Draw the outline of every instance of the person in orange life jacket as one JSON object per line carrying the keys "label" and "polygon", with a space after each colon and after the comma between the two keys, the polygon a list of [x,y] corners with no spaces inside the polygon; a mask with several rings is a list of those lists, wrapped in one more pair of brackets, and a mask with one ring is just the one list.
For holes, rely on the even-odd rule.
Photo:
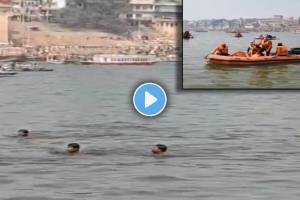
{"label": "person in orange life jacket", "polygon": [[224,43],[220,45],[214,49],[211,53],[216,55],[229,56],[229,51],[228,46]]}
{"label": "person in orange life jacket", "polygon": [[271,40],[269,40],[265,37],[259,44],[261,48],[260,51],[260,52],[262,55],[265,51],[265,55],[268,56],[270,55],[272,48],[273,45]]}
{"label": "person in orange life jacket", "polygon": [[276,51],[276,56],[287,56],[288,54],[288,47],[287,46],[282,44],[283,43],[278,43]]}

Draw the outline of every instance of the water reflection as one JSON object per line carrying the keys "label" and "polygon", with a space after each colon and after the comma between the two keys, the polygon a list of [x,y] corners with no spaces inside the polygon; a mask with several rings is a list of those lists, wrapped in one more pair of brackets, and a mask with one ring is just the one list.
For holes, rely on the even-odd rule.
{"label": "water reflection", "polygon": [[272,88],[277,85],[281,84],[282,85],[286,85],[290,82],[289,77],[288,65],[266,66],[257,66],[237,67],[239,66],[231,67],[219,65],[206,65],[207,69],[208,69],[209,73],[213,74],[214,78],[214,81],[218,87],[239,87],[238,82],[232,83],[239,74],[248,73],[250,78],[244,75],[244,81],[248,80],[248,86],[256,88]]}

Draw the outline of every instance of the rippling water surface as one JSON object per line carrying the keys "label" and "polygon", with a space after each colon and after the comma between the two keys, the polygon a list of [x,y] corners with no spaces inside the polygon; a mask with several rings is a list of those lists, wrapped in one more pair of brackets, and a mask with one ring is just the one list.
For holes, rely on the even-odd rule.
{"label": "rippling water surface", "polygon": [[[299,103],[300,93],[252,93],[248,92],[234,93],[193,93],[175,91],[175,66],[171,64],[160,64],[155,66],[137,67],[56,66],[54,73],[22,73],[13,78],[0,78],[0,200],[91,200],[108,199],[141,200],[203,199],[242,200],[264,199],[280,200],[285,199],[296,200],[300,199],[300,122],[300,108]],[[140,80],[159,81],[169,93],[169,107],[159,118],[149,119],[141,117],[132,109],[131,96],[133,89]],[[169,155],[163,158],[153,158],[149,152],[152,144],[163,143],[169,145]],[[79,142],[83,148],[81,154],[74,156],[66,155],[63,150],[69,142]],[[13,137],[19,128],[27,128],[33,131],[31,138],[23,139]]]}
{"label": "rippling water surface", "polygon": [[[251,41],[256,37],[263,33],[245,33],[243,38],[235,38],[224,32],[209,32],[205,33],[194,33],[195,38],[191,40],[183,40],[183,59],[184,63],[183,72],[183,84],[184,88],[247,88],[300,88],[300,64],[280,64],[272,65],[246,66],[235,67],[215,65],[207,65],[204,57],[212,51],[218,44],[225,42],[229,45],[230,52],[242,51],[246,51]],[[300,34],[290,33],[271,33],[272,35],[276,35],[280,40],[273,41],[273,49],[274,53],[278,42],[282,42],[290,47],[300,47]]]}

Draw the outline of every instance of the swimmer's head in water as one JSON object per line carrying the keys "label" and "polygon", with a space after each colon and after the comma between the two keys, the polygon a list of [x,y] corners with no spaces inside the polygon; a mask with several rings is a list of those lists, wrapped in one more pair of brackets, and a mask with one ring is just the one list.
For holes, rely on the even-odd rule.
{"label": "swimmer's head in water", "polygon": [[161,154],[166,152],[167,150],[167,146],[162,144],[157,144],[157,145],[153,147],[152,152],[154,154]]}
{"label": "swimmer's head in water", "polygon": [[23,137],[28,137],[29,133],[29,130],[25,129],[22,129],[18,130],[18,136]]}
{"label": "swimmer's head in water", "polygon": [[68,143],[67,150],[69,153],[75,153],[79,152],[80,148],[80,145],[77,143],[70,143],[69,145]]}

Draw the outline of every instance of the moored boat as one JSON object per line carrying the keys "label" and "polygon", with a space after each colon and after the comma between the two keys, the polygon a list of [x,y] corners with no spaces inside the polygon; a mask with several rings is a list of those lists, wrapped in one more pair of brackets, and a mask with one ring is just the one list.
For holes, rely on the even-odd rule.
{"label": "moored boat", "polygon": [[2,70],[0,70],[0,77],[2,77],[13,76],[17,74],[16,72],[9,72]]}
{"label": "moored boat", "polygon": [[114,55],[100,54],[96,54],[98,55],[94,55],[91,60],[80,61],[80,63],[85,64],[94,64],[113,65],[149,65],[158,62],[158,60],[155,56],[143,55]]}
{"label": "moored boat", "polygon": [[290,54],[292,55],[284,56],[270,56],[252,57],[246,56],[246,52],[239,52],[234,54],[237,56],[229,56],[213,55],[209,55],[206,57],[207,61],[207,64],[225,65],[232,66],[255,65],[271,64],[290,63],[300,63],[300,55]]}
{"label": "moored boat", "polygon": [[36,63],[6,63],[1,66],[2,70],[6,72],[40,72],[44,71],[45,72],[54,71],[53,69],[49,68],[41,67]]}

